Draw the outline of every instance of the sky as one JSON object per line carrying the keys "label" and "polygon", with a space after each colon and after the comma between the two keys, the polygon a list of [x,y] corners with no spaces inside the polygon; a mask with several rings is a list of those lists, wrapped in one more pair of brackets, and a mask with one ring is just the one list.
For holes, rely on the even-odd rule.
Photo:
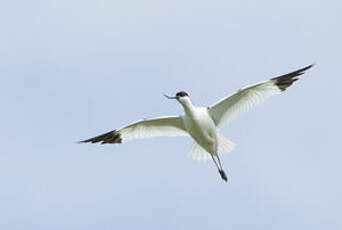
{"label": "sky", "polygon": [[[341,77],[342,3],[336,0],[272,1],[268,0],[214,1],[195,0],[151,1],[68,0],[22,1],[15,0],[0,2],[0,128],[0,230],[87,229],[198,229],[279,229],[342,229],[341,138]],[[182,107],[175,101],[166,100],[161,94],[173,94],[182,90],[187,91],[195,105],[207,106],[247,85],[296,70],[312,63],[317,64],[283,94],[271,98],[251,111],[240,116],[220,131],[237,144],[235,150],[221,158],[229,178],[228,184],[221,180],[213,162],[202,163],[194,162],[187,155],[193,140],[183,137],[168,137],[134,141],[121,145],[79,145],[77,141],[104,133],[139,119],[165,115],[183,114]]]}

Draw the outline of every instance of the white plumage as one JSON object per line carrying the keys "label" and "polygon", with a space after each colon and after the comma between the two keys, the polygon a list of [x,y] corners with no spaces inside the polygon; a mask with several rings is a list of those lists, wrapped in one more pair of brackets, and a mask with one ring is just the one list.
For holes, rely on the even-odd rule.
{"label": "white plumage", "polygon": [[193,105],[187,93],[183,91],[177,93],[175,97],[165,96],[170,99],[176,99],[184,108],[185,114],[181,116],[168,116],[142,120],[133,123],[116,130],[111,131],[96,137],[81,141],[83,143],[89,142],[94,143],[100,142],[101,144],[114,143],[121,143],[135,139],[142,138],[148,138],[160,136],[190,136],[195,140],[190,150],[190,154],[193,159],[202,161],[212,159],[217,167],[222,178],[227,182],[227,177],[222,167],[218,153],[227,152],[232,151],[235,145],[233,142],[218,134],[219,129],[225,124],[230,122],[241,113],[246,111],[261,103],[267,98],[280,93],[285,90],[301,75],[314,65],[309,66],[281,76],[243,88],[236,93],[219,101],[210,107],[197,107]]}
{"label": "white plumage", "polygon": [[229,123],[237,116],[241,113],[247,111],[257,105],[263,102],[267,98],[277,94],[281,94],[281,90],[275,85],[275,80],[271,80],[252,85],[241,89],[235,94],[221,100],[214,105],[210,107],[209,112],[218,128],[220,128],[225,124]]}
{"label": "white plumage", "polygon": [[160,117],[151,119],[147,119],[136,122],[129,125],[121,128],[117,132],[121,133],[122,142],[126,142],[135,139],[139,139],[155,137],[160,136],[189,136],[185,128],[183,120],[180,116],[166,116],[164,117]]}

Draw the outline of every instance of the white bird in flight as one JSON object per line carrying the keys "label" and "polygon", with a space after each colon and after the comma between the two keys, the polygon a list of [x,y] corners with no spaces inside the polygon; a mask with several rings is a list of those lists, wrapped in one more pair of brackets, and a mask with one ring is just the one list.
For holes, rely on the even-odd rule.
{"label": "white bird in flight", "polygon": [[234,143],[221,135],[218,132],[223,125],[231,122],[239,114],[246,111],[259,104],[269,97],[280,93],[284,91],[296,81],[298,76],[302,75],[306,70],[310,69],[313,65],[309,65],[296,71],[261,82],[241,89],[233,95],[226,97],[209,107],[197,107],[193,105],[188,94],[183,91],[177,93],[175,97],[163,95],[169,99],[176,99],[184,108],[185,114],[178,116],[166,116],[149,119],[140,120],[118,129],[80,142],[85,143],[89,142],[94,143],[108,144],[123,143],[134,139],[155,137],[160,136],[190,136],[195,140],[189,152],[193,158],[199,160],[206,160],[212,158],[223,180],[227,182],[227,177],[220,160],[219,153],[232,151],[234,147]]}

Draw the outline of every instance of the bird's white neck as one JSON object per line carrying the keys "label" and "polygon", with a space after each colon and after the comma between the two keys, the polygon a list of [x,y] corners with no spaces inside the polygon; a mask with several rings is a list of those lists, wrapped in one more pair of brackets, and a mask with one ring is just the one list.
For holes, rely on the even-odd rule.
{"label": "bird's white neck", "polygon": [[189,97],[185,96],[187,97],[183,97],[178,100],[181,105],[182,105],[185,111],[185,113],[187,113],[188,114],[192,112],[195,107],[192,103]]}

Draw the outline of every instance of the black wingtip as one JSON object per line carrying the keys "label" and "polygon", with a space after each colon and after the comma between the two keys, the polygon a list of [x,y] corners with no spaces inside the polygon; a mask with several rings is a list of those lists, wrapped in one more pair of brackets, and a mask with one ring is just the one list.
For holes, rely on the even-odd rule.
{"label": "black wingtip", "polygon": [[285,91],[287,88],[293,84],[293,82],[297,81],[298,79],[297,77],[304,74],[306,70],[310,69],[311,68],[316,64],[314,63],[312,64],[307,66],[292,72],[284,75],[273,78],[270,80],[275,80],[275,84],[281,91]]}
{"label": "black wingtip", "polygon": [[79,144],[83,144],[91,142],[87,140],[83,140],[82,141],[78,141],[75,143]]}
{"label": "black wingtip", "polygon": [[313,63],[309,65],[301,69],[300,69],[303,75],[305,73],[303,72],[311,68],[317,64]]}
{"label": "black wingtip", "polygon": [[118,144],[122,143],[122,138],[120,133],[115,130],[109,132],[96,137],[81,141],[77,142],[80,144],[85,143],[96,143],[100,142],[100,144],[113,144],[118,143]]}

